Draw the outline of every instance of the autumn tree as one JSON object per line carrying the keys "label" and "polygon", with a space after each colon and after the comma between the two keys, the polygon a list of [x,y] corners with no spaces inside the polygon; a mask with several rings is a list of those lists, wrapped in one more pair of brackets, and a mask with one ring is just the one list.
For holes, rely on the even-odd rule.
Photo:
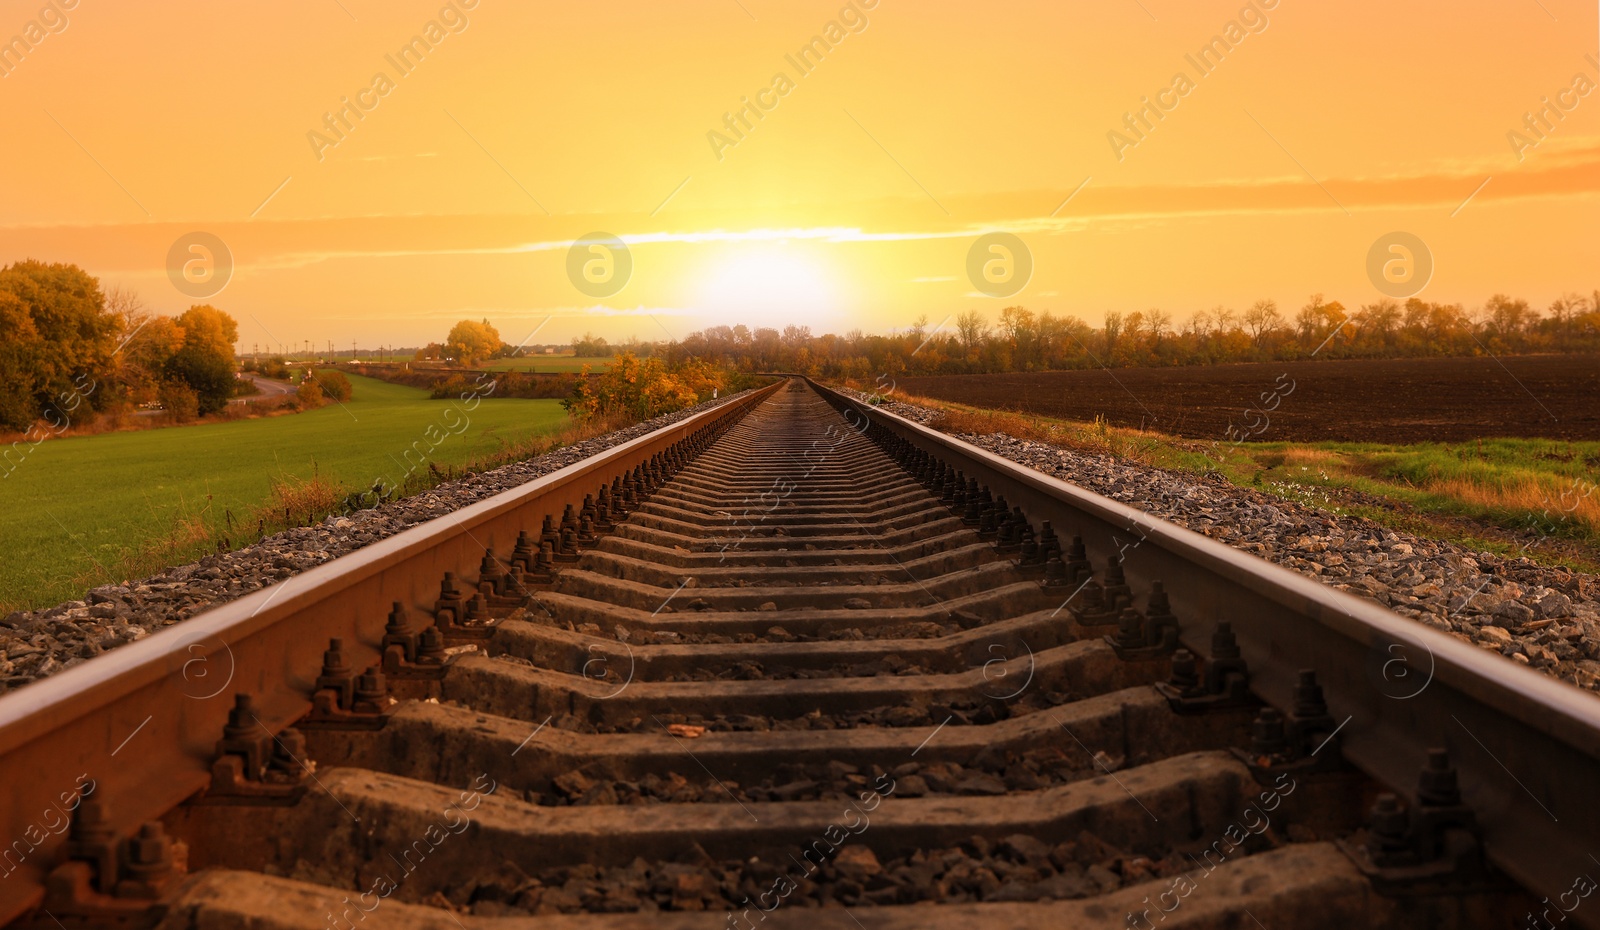
{"label": "autumn tree", "polygon": [[1481,312],[1485,330],[1490,342],[1505,348],[1520,349],[1525,346],[1524,334],[1540,314],[1525,300],[1515,299],[1503,294],[1494,294],[1487,300]]}
{"label": "autumn tree", "polygon": [[174,319],[152,313],[136,293],[119,285],[106,293],[105,310],[117,320],[120,350],[114,360],[116,377],[127,397],[135,401],[148,401],[157,399],[166,376],[166,364],[183,346],[184,332]]}
{"label": "autumn tree", "polygon": [[1569,347],[1578,324],[1589,309],[1589,304],[1581,294],[1567,293],[1558,297],[1550,304],[1548,317],[1550,329],[1554,332],[1556,348],[1564,350]]}
{"label": "autumn tree", "polygon": [[40,415],[39,380],[35,363],[40,338],[27,307],[21,299],[10,292],[0,291],[0,428],[20,431],[31,425]]}
{"label": "autumn tree", "polygon": [[561,402],[574,418],[622,416],[642,419],[690,406],[727,387],[725,373],[702,360],[692,359],[671,365],[656,357],[641,359],[624,350],[604,373],[593,375],[585,365],[571,396]]}
{"label": "autumn tree", "polygon": [[448,354],[456,360],[458,364],[469,366],[494,357],[503,344],[498,330],[485,319],[476,323],[469,320],[459,321],[449,332],[445,344]]}
{"label": "autumn tree", "polygon": [[1152,340],[1152,348],[1156,350],[1160,348],[1162,337],[1171,331],[1171,315],[1160,309],[1153,308],[1147,313],[1145,318]]}
{"label": "autumn tree", "polygon": [[231,316],[209,305],[194,305],[173,321],[183,334],[181,347],[166,361],[165,372],[168,377],[186,383],[197,395],[199,414],[204,415],[222,409],[233,394],[235,377],[234,344],[237,339],[237,323]]}
{"label": "autumn tree", "polygon": [[978,310],[968,310],[958,315],[956,319],[956,330],[958,338],[966,356],[970,357],[988,335],[990,327]]}
{"label": "autumn tree", "polygon": [[1271,300],[1258,300],[1243,315],[1244,322],[1249,329],[1251,337],[1257,348],[1264,348],[1271,333],[1280,326],[1281,318],[1275,302]]}
{"label": "autumn tree", "polygon": [[782,338],[784,343],[794,348],[802,347],[812,338],[809,326],[788,325],[783,331]]}
{"label": "autumn tree", "polygon": [[1343,306],[1338,301],[1324,302],[1323,294],[1314,294],[1295,316],[1295,323],[1303,351],[1314,352],[1331,337],[1335,330],[1348,320],[1348,316]]}
{"label": "autumn tree", "polygon": [[1105,353],[1106,364],[1112,364],[1124,326],[1124,319],[1122,313],[1115,311],[1110,311],[1106,315],[1103,327],[1103,341]]}
{"label": "autumn tree", "polygon": [[1359,327],[1360,338],[1367,344],[1386,353],[1394,348],[1402,317],[1402,309],[1398,302],[1388,297],[1373,303],[1364,305],[1355,317]]}
{"label": "autumn tree", "polygon": [[613,351],[605,339],[590,333],[585,333],[582,338],[575,341],[573,346],[575,355],[579,357],[603,357],[612,355]]}
{"label": "autumn tree", "polygon": [[99,381],[105,377],[115,345],[116,321],[105,312],[98,280],[75,265],[26,260],[0,270],[0,293],[6,294],[7,309],[0,313],[0,342],[7,343],[6,378],[0,385],[6,399],[0,401],[1,426],[22,430],[47,411],[59,411],[68,406],[75,407],[74,418],[103,407],[111,392],[98,390]]}
{"label": "autumn tree", "polygon": [[1012,306],[1001,309],[999,317],[1001,334],[1009,344],[1010,367],[1018,369],[1030,368],[1034,357],[1035,331],[1035,316],[1032,311],[1020,306]]}

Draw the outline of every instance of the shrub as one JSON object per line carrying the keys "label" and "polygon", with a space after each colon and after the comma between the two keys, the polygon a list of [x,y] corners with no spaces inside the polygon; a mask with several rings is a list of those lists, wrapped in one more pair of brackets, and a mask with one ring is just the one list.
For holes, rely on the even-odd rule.
{"label": "shrub", "polygon": [[262,360],[258,364],[259,373],[266,377],[281,380],[288,380],[290,376],[290,371],[281,356],[275,356]]}
{"label": "shrub", "polygon": [[344,373],[334,370],[317,370],[314,375],[315,380],[324,395],[329,398],[341,402],[350,400],[353,392],[352,384]]}
{"label": "shrub", "polygon": [[199,398],[195,391],[182,381],[168,380],[162,383],[159,393],[160,403],[176,422],[182,423],[191,422],[199,416]]}
{"label": "shrub", "polygon": [[571,415],[580,420],[596,416],[610,417],[619,415],[642,419],[682,409],[709,398],[726,387],[726,372],[698,360],[692,360],[669,367],[659,358],[638,359],[630,352],[622,352],[609,370],[597,376],[591,375],[587,366],[563,405]]}
{"label": "shrub", "polygon": [[307,377],[300,384],[296,393],[296,404],[302,410],[312,409],[321,406],[324,402],[324,395],[317,381],[313,378]]}
{"label": "shrub", "polygon": [[449,399],[468,394],[473,390],[471,383],[461,374],[453,374],[448,377],[435,382],[432,387],[430,395],[432,399]]}

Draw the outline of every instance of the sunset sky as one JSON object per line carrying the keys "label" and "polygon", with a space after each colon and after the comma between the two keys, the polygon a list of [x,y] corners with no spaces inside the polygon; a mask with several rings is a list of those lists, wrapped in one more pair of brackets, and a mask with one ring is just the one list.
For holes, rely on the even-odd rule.
{"label": "sunset sky", "polygon": [[[1367,277],[1367,252],[1378,236],[1401,229],[1424,239],[1436,264],[1422,297],[1475,305],[1497,290],[1545,303],[1563,291],[1599,288],[1600,122],[1596,0],[1496,0],[1492,3],[1119,0],[1033,2],[718,0],[585,4],[307,0],[260,3],[0,2],[0,36],[23,36],[5,51],[0,101],[11,142],[0,151],[0,258],[75,262],[170,314],[192,303],[168,278],[168,252],[179,237],[199,230],[222,238],[237,267],[212,302],[240,320],[240,344],[416,344],[440,337],[455,319],[488,317],[513,344],[548,319],[534,342],[564,341],[585,331],[660,340],[720,322],[882,332],[973,308],[994,311],[1013,302],[1099,321],[1106,311],[1162,307],[1180,319],[1199,307],[1273,298],[1292,312],[1314,291],[1356,306],[1381,296]],[[986,297],[968,280],[968,251],[980,234],[1012,232],[1033,252],[1034,274],[1015,297]],[[622,237],[632,251],[632,278],[611,297],[585,295],[567,276],[570,243],[594,231]],[[1124,123],[1147,99],[1174,104],[1140,141]],[[725,125],[746,100],[771,103],[741,140]],[[324,120],[368,101],[341,140]],[[1197,60],[1214,35],[1226,38],[1207,73]],[[1533,133],[1524,115],[1543,109],[1554,128]],[[813,35],[823,50],[796,67]],[[418,35],[424,54],[397,56]]]}

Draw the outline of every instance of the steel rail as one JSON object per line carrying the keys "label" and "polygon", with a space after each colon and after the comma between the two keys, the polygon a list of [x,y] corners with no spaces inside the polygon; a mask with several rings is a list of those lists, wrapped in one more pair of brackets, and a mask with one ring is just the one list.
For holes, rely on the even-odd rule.
{"label": "steel rail", "polygon": [[690,433],[744,414],[785,383],[778,381],[450,514],[432,520],[233,601],[0,698],[0,783],[6,795],[0,810],[0,926],[42,901],[44,876],[55,863],[80,777],[90,778],[118,836],[128,835],[144,822],[157,819],[209,785],[211,761],[236,693],[250,693],[259,723],[274,734],[310,711],[312,693],[330,637],[340,637],[354,668],[378,664],[388,605],[397,601],[414,611],[431,612],[445,571],[473,577],[486,548],[508,553],[519,531],[537,528],[545,513],[559,516],[566,504],[577,506],[600,484],[622,476]]}
{"label": "steel rail", "polygon": [[[1513,879],[1553,901],[1580,875],[1593,874],[1600,849],[1600,699],[1345,592],[840,393],[811,382],[859,430],[883,429],[973,477],[1035,520],[1049,519],[1059,531],[1081,534],[1097,570],[1119,551],[1134,590],[1160,579],[1179,608],[1184,647],[1207,658],[1218,622],[1230,621],[1250,670],[1250,686],[1258,698],[1289,712],[1298,669],[1315,669],[1339,729],[1339,747],[1350,762],[1412,803],[1429,748],[1447,748],[1457,768],[1464,802],[1477,814],[1488,858]],[[1600,912],[1579,910],[1575,923],[1600,927]]]}

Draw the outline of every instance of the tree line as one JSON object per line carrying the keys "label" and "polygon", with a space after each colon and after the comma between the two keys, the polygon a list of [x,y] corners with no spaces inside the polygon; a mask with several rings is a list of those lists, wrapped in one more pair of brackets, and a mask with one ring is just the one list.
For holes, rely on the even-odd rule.
{"label": "tree line", "polygon": [[[443,342],[433,342],[416,350],[413,360],[450,362],[462,367],[470,367],[496,358],[517,357],[522,354],[522,346],[513,346],[503,341],[498,330],[486,318],[478,322],[463,319],[453,326]],[[574,354],[579,357],[606,357],[616,355],[619,350],[630,351],[636,355],[649,355],[649,347],[631,339],[620,347],[609,344],[606,340],[591,333],[586,333],[573,343]]]}
{"label": "tree line", "polygon": [[696,332],[664,348],[668,360],[702,357],[752,371],[797,371],[829,377],[872,378],[882,374],[950,374],[1113,367],[1194,365],[1315,358],[1378,358],[1600,351],[1600,292],[1586,296],[1567,293],[1542,311],[1523,300],[1497,293],[1472,311],[1458,303],[1382,299],[1353,310],[1315,294],[1291,316],[1270,300],[1259,300],[1243,312],[1220,306],[1194,312],[1180,325],[1164,310],[1107,313],[1104,323],[1095,327],[1074,316],[1011,306],[992,317],[975,310],[955,314],[935,327],[923,316],[905,331],[885,336],[862,333],[812,335],[808,326],[790,325],[783,329],[718,326]]}
{"label": "tree line", "polygon": [[235,393],[236,320],[211,305],[194,305],[175,318],[151,313],[135,293],[119,287],[103,292],[99,280],[75,265],[25,260],[0,269],[0,430],[23,431],[45,420],[56,433],[105,413],[142,404],[161,403],[170,410],[198,415],[220,410]]}

